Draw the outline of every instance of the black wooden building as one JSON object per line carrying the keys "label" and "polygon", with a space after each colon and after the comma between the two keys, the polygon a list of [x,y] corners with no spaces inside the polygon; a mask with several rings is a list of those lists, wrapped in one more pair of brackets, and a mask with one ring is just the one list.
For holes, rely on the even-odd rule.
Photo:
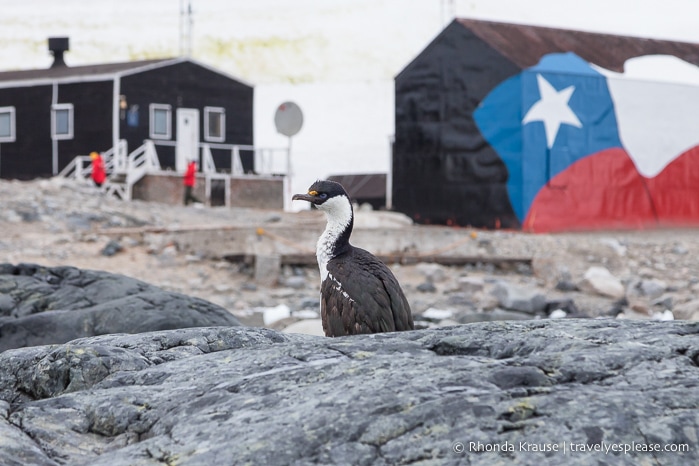
{"label": "black wooden building", "polygon": [[[524,177],[520,184],[531,182],[522,173],[510,173],[501,155],[482,132],[474,117],[484,101],[497,87],[529,70],[537,71],[543,57],[566,56],[617,72],[622,72],[626,60],[635,57],[659,54],[677,57],[691,64],[699,64],[699,44],[694,44],[504,23],[463,19],[455,19],[395,77],[395,138],[393,148],[392,196],[394,208],[421,223],[448,224],[492,228],[521,228],[524,223],[524,214],[518,214],[516,206],[519,185],[513,187],[512,176]],[[502,141],[503,145],[520,143],[516,141]]]}
{"label": "black wooden building", "polygon": [[[150,139],[156,143],[161,166],[165,168],[182,169],[186,160],[198,154],[198,144],[209,143],[217,169],[231,169],[230,144],[253,145],[253,86],[188,58],[159,59],[70,67],[65,65],[62,56],[67,47],[67,37],[48,40],[56,60],[49,69],[0,72],[0,178],[28,179],[55,175],[78,155],[84,155],[94,151],[103,152],[117,145],[120,140],[126,140],[129,150],[135,149]],[[251,153],[240,153],[245,171],[252,170],[253,158]]]}

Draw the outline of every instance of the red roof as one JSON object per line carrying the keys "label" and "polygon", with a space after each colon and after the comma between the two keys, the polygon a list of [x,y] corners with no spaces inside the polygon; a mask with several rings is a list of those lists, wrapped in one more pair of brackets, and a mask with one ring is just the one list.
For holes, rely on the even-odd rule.
{"label": "red roof", "polygon": [[462,25],[501,54],[523,69],[536,65],[542,56],[551,53],[572,52],[589,62],[610,70],[622,72],[625,60],[638,56],[659,54],[672,55],[699,66],[699,44],[607,34],[594,33],[564,29],[467,19],[456,19]]}

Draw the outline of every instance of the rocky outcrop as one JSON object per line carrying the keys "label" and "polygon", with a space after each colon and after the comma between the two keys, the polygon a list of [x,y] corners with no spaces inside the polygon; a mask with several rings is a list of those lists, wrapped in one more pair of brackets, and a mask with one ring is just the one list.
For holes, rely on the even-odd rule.
{"label": "rocky outcrop", "polygon": [[82,270],[72,267],[44,267],[32,264],[0,264],[0,350],[53,343],[63,343],[82,337],[114,333],[137,333],[149,331],[201,326],[239,325],[237,319],[224,309],[206,301],[171,292],[125,276],[99,271]]}
{"label": "rocky outcrop", "polygon": [[548,465],[631,464],[674,465],[699,464],[699,323],[566,319],[511,322],[491,322],[399,333],[335,338],[283,334],[267,329],[235,327],[184,329],[129,335],[106,335],[77,340],[66,344],[10,350],[0,354],[0,464],[14,465],[103,465],[322,464],[391,465],[395,464]]}

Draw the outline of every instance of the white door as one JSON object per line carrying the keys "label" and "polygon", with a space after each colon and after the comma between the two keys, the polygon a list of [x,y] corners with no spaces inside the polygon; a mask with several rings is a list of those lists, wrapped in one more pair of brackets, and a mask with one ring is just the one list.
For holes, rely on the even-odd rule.
{"label": "white door", "polygon": [[189,161],[194,160],[199,164],[199,154],[198,150],[199,142],[199,111],[196,109],[179,108],[176,112],[176,117],[177,121],[176,128],[177,133],[176,150],[176,171],[185,171]]}

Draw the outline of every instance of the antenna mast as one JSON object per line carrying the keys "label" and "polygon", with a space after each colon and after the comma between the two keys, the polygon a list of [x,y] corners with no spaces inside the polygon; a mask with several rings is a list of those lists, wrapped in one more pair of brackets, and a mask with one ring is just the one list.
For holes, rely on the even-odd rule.
{"label": "antenna mast", "polygon": [[180,56],[190,57],[192,53],[192,40],[193,18],[191,1],[186,1],[186,7],[185,4],[185,0],[180,0],[180,50],[179,52]]}

